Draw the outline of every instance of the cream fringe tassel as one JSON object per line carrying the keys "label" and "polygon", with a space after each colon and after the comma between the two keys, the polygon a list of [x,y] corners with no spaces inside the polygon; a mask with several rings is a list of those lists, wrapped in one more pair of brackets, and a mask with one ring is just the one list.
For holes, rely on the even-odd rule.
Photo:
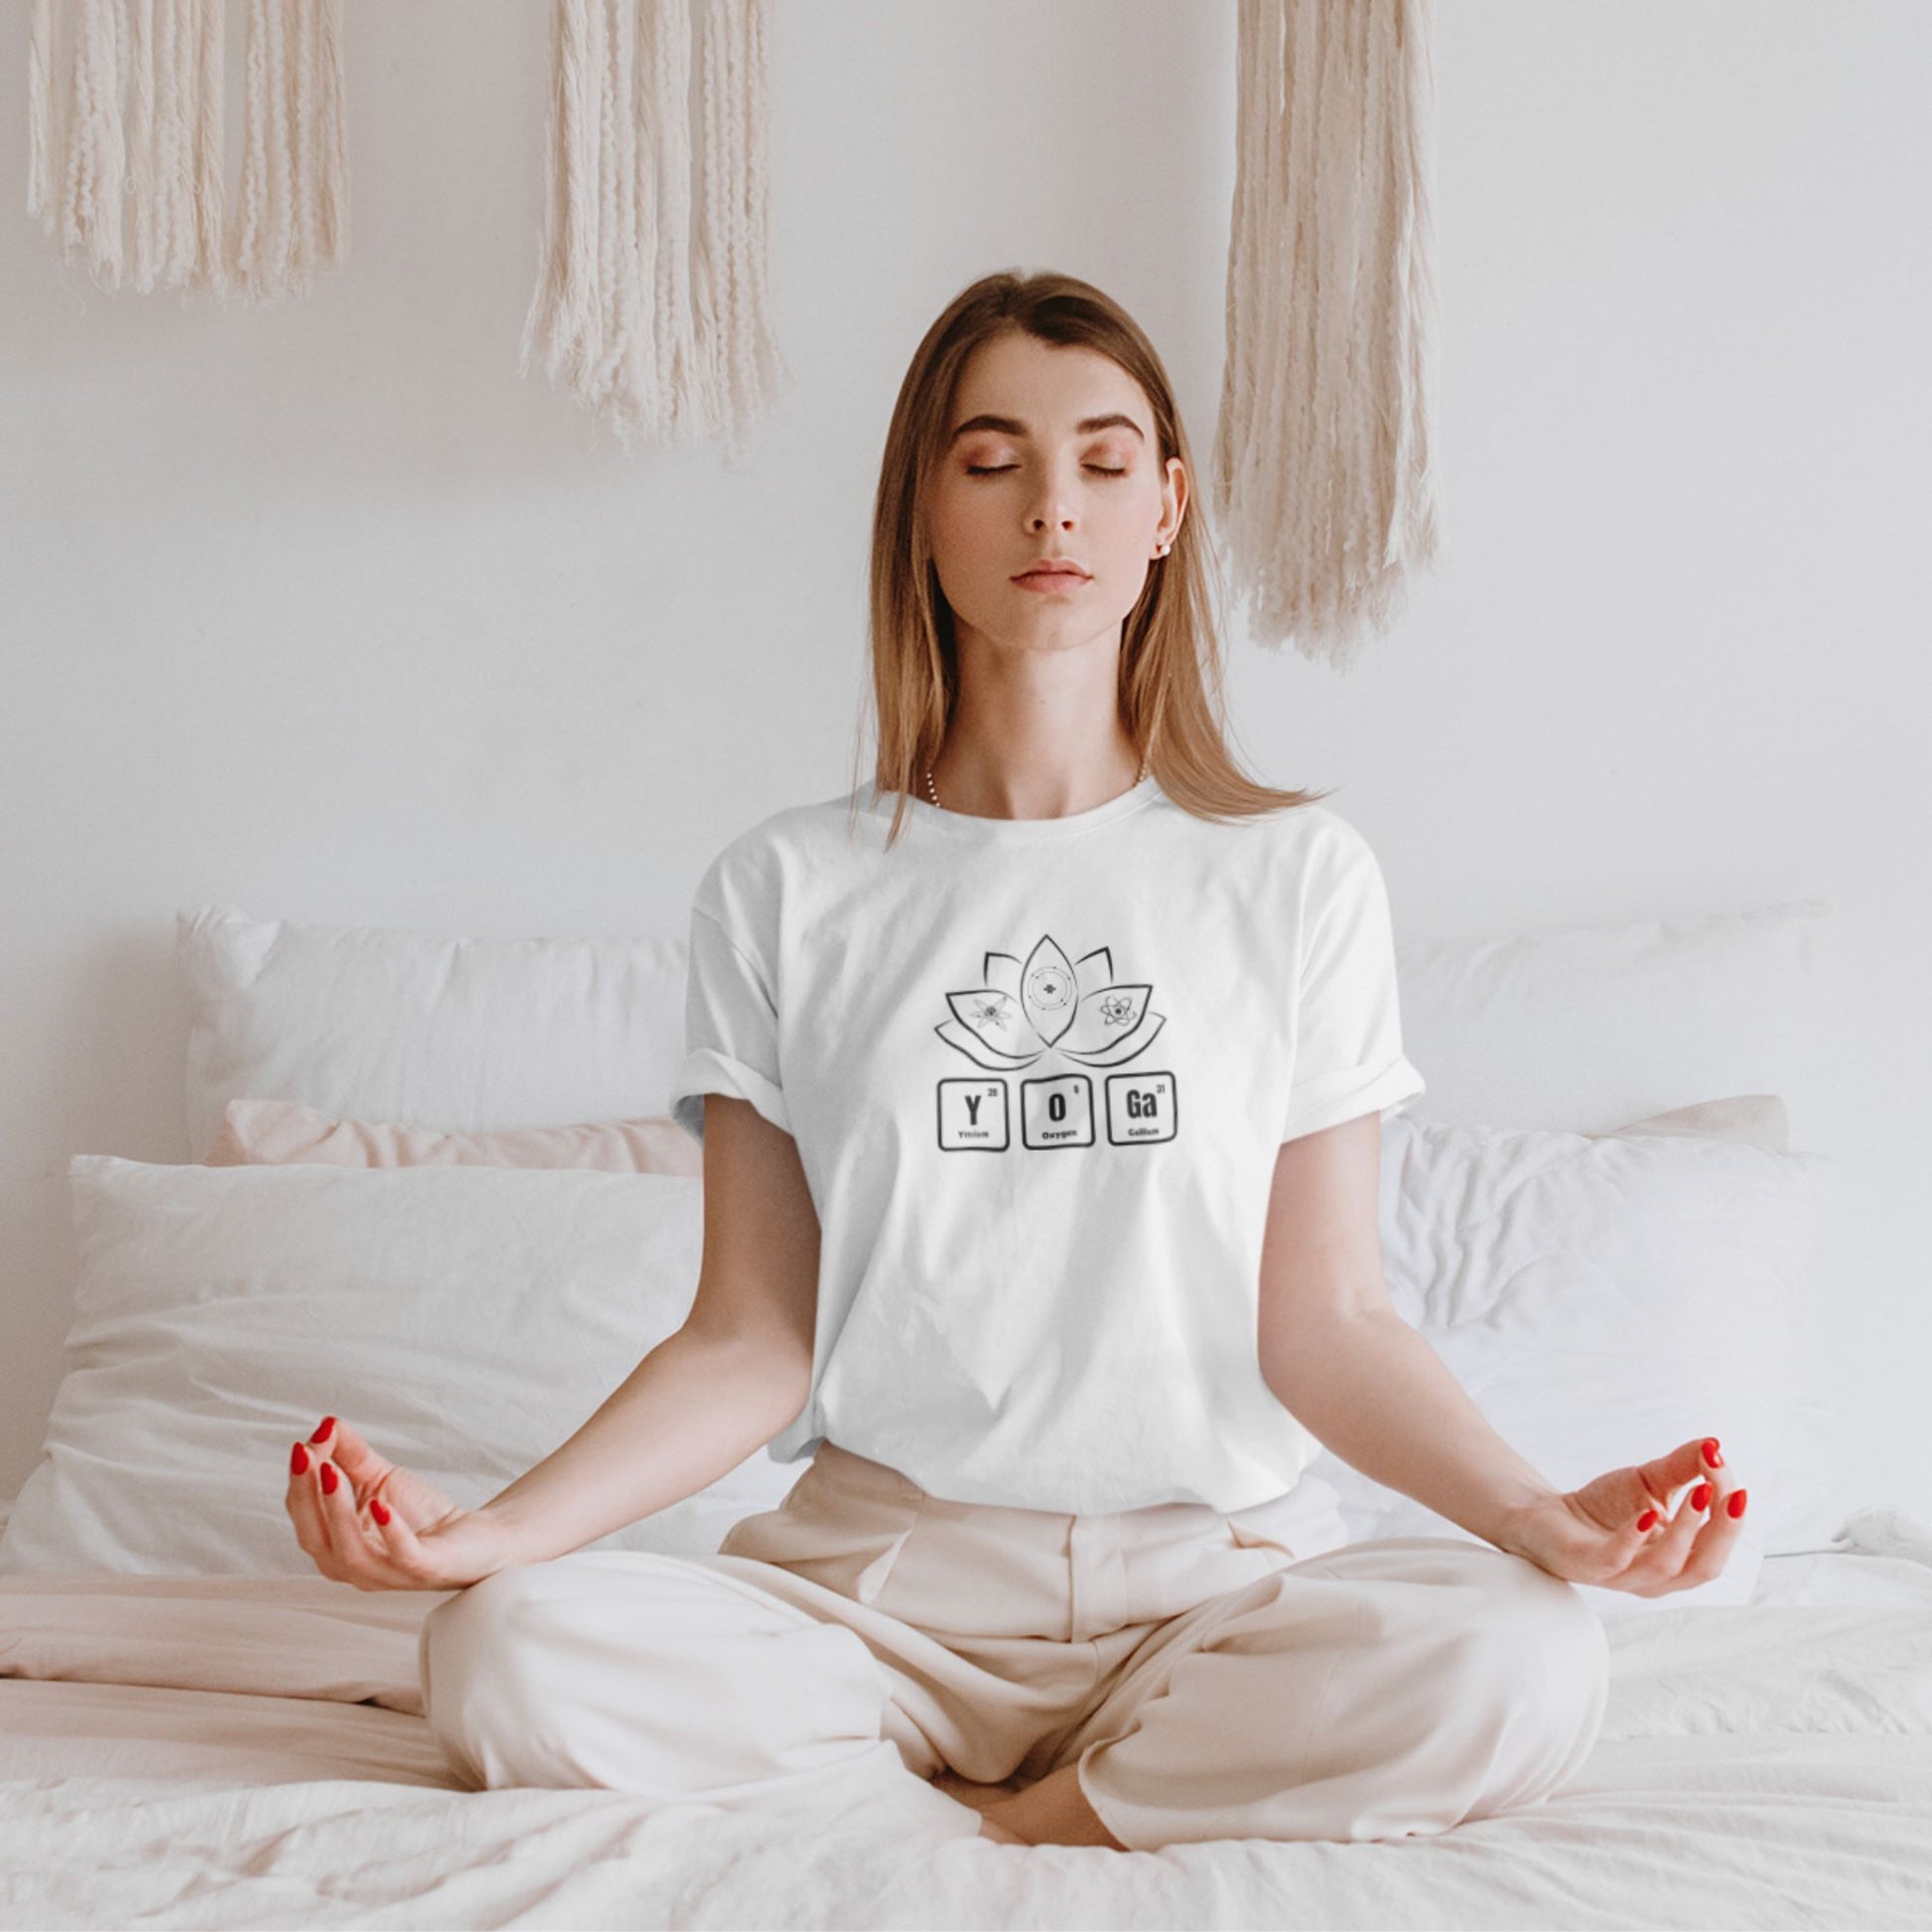
{"label": "cream fringe tassel", "polygon": [[[235,218],[227,220],[223,188],[224,0],[34,0],[29,53],[29,210],[51,239],[58,228],[67,260],[84,257],[96,283],[109,289],[204,288],[260,303],[307,291],[318,268],[341,268],[347,247],[347,168],[342,58],[342,0],[246,0],[242,159]],[[124,207],[132,227],[132,266],[125,252]]]}
{"label": "cream fringe tassel", "polygon": [[1434,326],[1433,109],[1430,0],[1239,0],[1236,168],[1227,291],[1227,349],[1215,455],[1215,503],[1235,581],[1252,599],[1252,634],[1270,649],[1290,637],[1305,654],[1345,670],[1369,626],[1384,629],[1406,601],[1413,574],[1438,554],[1435,485],[1428,459]]}
{"label": "cream fringe tassel", "polygon": [[[789,374],[766,322],[767,71],[764,0],[700,0],[695,51],[691,0],[554,0],[546,208],[540,276],[523,334],[520,373],[540,348],[546,374],[610,417],[624,448],[636,434],[676,443],[718,431],[734,468],[741,458],[743,433]],[[695,166],[688,92],[696,67],[700,100]]]}

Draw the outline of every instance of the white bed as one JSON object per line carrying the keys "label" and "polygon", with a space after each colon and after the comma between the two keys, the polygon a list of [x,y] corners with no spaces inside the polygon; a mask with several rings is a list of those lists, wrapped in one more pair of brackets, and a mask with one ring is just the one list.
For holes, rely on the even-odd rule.
{"label": "white bed", "polygon": [[685,1806],[664,1812],[612,1791],[464,1790],[420,1717],[414,1631],[439,1594],[363,1593],[320,1579],[0,1578],[0,1915],[8,1926],[620,1926],[1923,1927],[1932,1923],[1932,1567],[1898,1557],[1823,1552],[1766,1559],[1751,1604],[1656,1612],[1611,1623],[1612,1697],[1598,1748],[1572,1785],[1542,1807],[1434,1838],[1367,1844],[1238,1842],[1142,1853],[1005,1846],[930,1833],[921,1813],[847,1815],[839,1801],[767,1817]]}
{"label": "white bed", "polygon": [[[1393,1294],[1508,1441],[1564,1486],[1716,1432],[1753,1501],[1724,1574],[1664,1598],[1588,1590],[1610,1637],[1613,1691],[1597,1749],[1578,1777],[1542,1807],[1431,1837],[1359,1844],[1233,1841],[1144,1853],[1003,1846],[960,1834],[961,1810],[906,1776],[902,1806],[800,1787],[781,1809],[653,1808],[623,1792],[463,1788],[422,1720],[415,1635],[440,1593],[360,1592],[321,1578],[297,1548],[283,1508],[287,1447],[340,1407],[380,1449],[470,1504],[485,1499],[569,1434],[689,1306],[701,1249],[702,1187],[692,1169],[635,1173],[623,1148],[504,1157],[489,1133],[649,1116],[675,1070],[684,979],[681,947],[654,939],[480,940],[257,920],[230,906],[182,913],[177,936],[191,1003],[187,1165],[77,1154],[69,1166],[78,1263],[69,1356],[41,1456],[0,1534],[0,1926],[422,1926],[1932,1927],[1932,1536],[1894,1509],[1843,1511],[1823,1485],[1833,1431],[1814,1340],[1849,1276],[1811,1265],[1830,1161],[1788,1149],[1775,1044],[1796,1035],[1815,905],[1402,951],[1406,1029],[1432,1097],[1384,1130],[1384,1253]],[[773,1506],[799,1471],[756,1455],[704,1492],[593,1546],[703,1553],[744,1513]],[[1324,1456],[1291,1548],[1452,1528]],[[433,1128],[435,1147],[373,1173],[338,1150],[206,1165],[228,1108],[319,1109],[293,1125],[360,1150]]]}

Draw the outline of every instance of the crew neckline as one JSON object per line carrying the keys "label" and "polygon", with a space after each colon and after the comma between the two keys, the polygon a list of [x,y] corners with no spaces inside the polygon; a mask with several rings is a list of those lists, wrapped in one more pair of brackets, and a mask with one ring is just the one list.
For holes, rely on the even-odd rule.
{"label": "crew neckline", "polygon": [[[1151,772],[1128,789],[1084,811],[1045,818],[1005,818],[959,813],[906,793],[908,817],[940,834],[960,840],[988,844],[1030,843],[1074,836],[1113,823],[1149,806],[1162,794],[1158,778]],[[861,787],[868,811],[889,820],[896,794],[882,790],[876,782]]]}

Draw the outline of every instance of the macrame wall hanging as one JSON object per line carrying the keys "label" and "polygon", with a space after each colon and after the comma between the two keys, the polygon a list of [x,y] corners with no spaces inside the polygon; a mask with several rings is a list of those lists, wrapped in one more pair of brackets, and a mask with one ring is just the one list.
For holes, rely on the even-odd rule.
{"label": "macrame wall hanging", "polygon": [[[768,95],[764,0],[553,0],[546,207],[540,278],[522,336],[520,372],[540,353],[547,374],[612,420],[622,442],[722,436],[730,463],[741,461],[743,436],[789,375],[767,321]],[[107,289],[205,288],[261,302],[308,289],[316,269],[342,267],[348,240],[348,179],[343,75],[343,0],[243,0],[245,87],[241,166],[232,207],[222,180],[227,0],[33,0],[29,55],[29,213]]]}
{"label": "macrame wall hanging", "polygon": [[243,129],[237,190],[231,207],[222,182],[226,0],[35,0],[30,32],[28,213],[105,288],[207,290],[261,304],[308,290],[316,270],[342,267],[348,240],[348,180],[342,60],[342,0],[245,0]]}
{"label": "macrame wall hanging", "polygon": [[[699,0],[695,32],[692,0],[554,0],[546,208],[541,274],[523,334],[521,371],[540,348],[546,373],[610,419],[626,449],[636,434],[672,443],[718,433],[734,467],[741,458],[743,433],[789,375],[767,322],[767,69],[764,0]],[[694,75],[698,104],[695,128],[690,103]]]}
{"label": "macrame wall hanging", "polygon": [[1433,82],[1429,0],[1239,0],[1237,161],[1227,291],[1226,356],[1215,452],[1214,496],[1233,578],[1252,601],[1251,634],[1270,649],[1290,638],[1307,655],[1346,669],[1369,626],[1383,628],[1399,611],[1415,574],[1438,554],[1435,482],[1428,460],[1434,332]]}
{"label": "macrame wall hanging", "polygon": [[[1234,571],[1253,601],[1253,634],[1346,664],[1368,626],[1384,627],[1438,544],[1428,423],[1433,336],[1431,0],[1239,0],[1236,186],[1227,284],[1227,353],[1215,452],[1215,503]],[[720,436],[736,465],[745,431],[789,376],[766,319],[766,0],[554,0],[542,267],[522,338],[520,372],[540,353],[546,373],[613,421],[622,442]],[[260,302],[301,291],[347,255],[348,190],[340,0],[237,0],[244,11],[244,115],[240,171],[232,209],[222,184],[226,0],[34,0],[29,52],[29,212],[106,287],[207,289]]]}

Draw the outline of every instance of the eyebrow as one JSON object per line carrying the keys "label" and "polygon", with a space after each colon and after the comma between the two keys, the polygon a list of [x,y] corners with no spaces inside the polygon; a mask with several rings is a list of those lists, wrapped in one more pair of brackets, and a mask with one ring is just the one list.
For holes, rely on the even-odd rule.
{"label": "eyebrow", "polygon": [[[952,431],[949,443],[970,432],[984,430],[993,431],[1030,439],[1032,431],[1020,420],[983,412],[961,423]],[[1123,413],[1112,413],[1085,418],[1075,425],[1076,433],[1083,435],[1114,427],[1129,428],[1145,442],[1145,433],[1132,417]]]}

